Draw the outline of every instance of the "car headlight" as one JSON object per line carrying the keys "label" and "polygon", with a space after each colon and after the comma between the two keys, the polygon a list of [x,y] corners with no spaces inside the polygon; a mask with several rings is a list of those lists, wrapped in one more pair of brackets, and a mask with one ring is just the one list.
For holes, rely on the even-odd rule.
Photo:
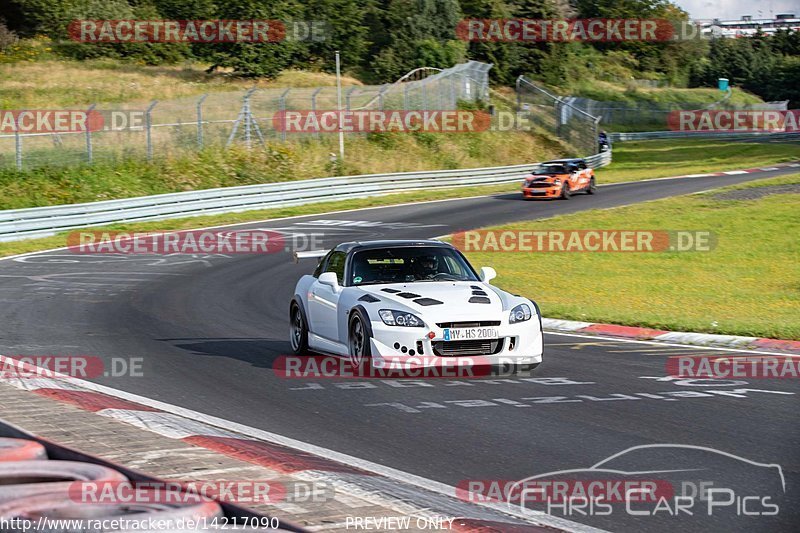
{"label": "car headlight", "polygon": [[379,315],[384,324],[392,326],[413,327],[425,327],[424,323],[420,318],[413,314],[405,312],[393,310],[380,310]]}
{"label": "car headlight", "polygon": [[532,313],[530,307],[526,304],[520,304],[511,310],[509,320],[510,324],[527,321],[532,318]]}

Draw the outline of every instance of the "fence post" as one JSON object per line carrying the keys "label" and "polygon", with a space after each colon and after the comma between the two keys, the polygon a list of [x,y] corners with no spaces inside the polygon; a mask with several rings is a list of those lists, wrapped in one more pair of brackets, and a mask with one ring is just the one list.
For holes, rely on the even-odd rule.
{"label": "fence post", "polygon": [[145,112],[146,141],[146,156],[148,161],[152,161],[153,156],[152,135],[152,118],[151,113],[153,108],[157,105],[158,101],[154,99],[148,107]]}
{"label": "fence post", "polygon": [[386,85],[381,86],[378,96],[379,102],[379,108],[380,110],[384,110],[384,97],[385,91],[389,88],[389,84],[384,84]]}
{"label": "fence post", "polygon": [[204,146],[203,130],[203,126],[202,105],[205,100],[209,95],[206,93],[200,97],[196,105],[197,119],[197,140],[198,150],[202,150]]}
{"label": "fence post", "polygon": [[[321,87],[315,90],[312,94],[311,99],[311,109],[312,113],[316,118],[317,104],[317,95],[324,89]],[[320,132],[318,127],[315,133],[315,136],[318,140],[320,137]]]}
{"label": "fence post", "polygon": [[22,169],[22,140],[21,135],[19,129],[19,113],[15,118],[15,155],[16,169],[20,172]]}
{"label": "fence post", "polygon": [[[292,90],[289,88],[284,91],[279,98],[279,111],[285,122],[286,102],[286,95]],[[285,142],[286,140],[286,128],[284,123],[284,127],[281,130],[281,140]],[[248,136],[248,148],[249,146],[249,134]],[[249,104],[248,107],[249,110]]]}
{"label": "fence post", "polygon": [[87,119],[86,123],[85,140],[86,148],[87,160],[90,165],[93,163],[93,150],[91,133],[91,129],[89,126],[90,121],[89,119],[89,115],[95,108],[97,104],[92,104],[87,110]]}
{"label": "fence post", "polygon": [[351,87],[346,94],[346,110],[349,111],[351,110],[351,97],[352,93],[356,91],[358,89],[355,87]]}

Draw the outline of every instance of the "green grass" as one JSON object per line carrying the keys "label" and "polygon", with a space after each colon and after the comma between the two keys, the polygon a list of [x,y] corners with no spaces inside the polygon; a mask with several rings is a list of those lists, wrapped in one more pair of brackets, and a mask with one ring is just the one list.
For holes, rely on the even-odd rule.
{"label": "green grass", "polygon": [[[598,253],[502,253],[484,252],[467,254],[475,266],[493,265],[499,273],[497,284],[507,290],[536,299],[547,317],[677,330],[790,339],[800,339],[800,232],[800,194],[769,195],[756,200],[717,200],[712,192],[655,201],[628,207],[593,211],[506,226],[501,229],[709,230],[716,234],[717,246],[710,252]],[[724,189],[739,189],[800,182],[800,173]]]}
{"label": "green grass", "polygon": [[691,139],[687,140],[662,140],[619,142],[614,145],[613,164],[608,167],[597,171],[598,181],[602,183],[611,183],[699,173],[708,173],[727,170],[743,169],[783,162],[800,160],[800,150],[796,143],[767,143],[705,139]]}
{"label": "green grass", "polygon": [[344,165],[337,169],[331,164],[330,153],[339,151],[335,138],[306,142],[269,143],[266,149],[257,146],[251,151],[241,148],[227,150],[210,148],[200,153],[191,153],[158,159],[151,163],[133,159],[117,163],[99,161],[92,166],[83,165],[43,167],[19,172],[10,168],[0,169],[0,210],[96,201],[175,192],[288,181],[328,176],[497,166],[539,161],[563,154],[561,145],[523,132],[484,132],[479,133],[427,134],[410,135],[398,133],[348,137],[346,142],[347,152]]}

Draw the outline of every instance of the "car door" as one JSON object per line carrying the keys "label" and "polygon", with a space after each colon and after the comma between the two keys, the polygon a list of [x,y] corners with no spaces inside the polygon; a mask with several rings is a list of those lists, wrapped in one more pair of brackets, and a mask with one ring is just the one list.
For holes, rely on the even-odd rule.
{"label": "car door", "polygon": [[[322,284],[317,280],[312,284],[308,299],[309,305],[309,320],[311,332],[324,338],[336,342],[340,342],[338,331],[338,301],[341,293],[341,289],[337,292],[332,287]],[[340,288],[344,280],[344,269],[346,256],[345,252],[335,251],[330,254],[324,267],[320,272],[334,272],[337,276]]]}
{"label": "car door", "polygon": [[591,170],[589,169],[584,161],[579,161],[577,165],[579,170],[579,181],[576,188],[583,189],[588,188],[591,175]]}

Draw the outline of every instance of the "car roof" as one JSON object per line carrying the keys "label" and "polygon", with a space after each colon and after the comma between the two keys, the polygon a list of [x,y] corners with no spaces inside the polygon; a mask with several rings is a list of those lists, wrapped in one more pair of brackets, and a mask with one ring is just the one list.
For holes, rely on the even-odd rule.
{"label": "car roof", "polygon": [[582,158],[565,158],[567,159],[562,159],[546,161],[540,164],[557,164],[572,163],[584,161]]}
{"label": "car roof", "polygon": [[341,243],[335,247],[335,251],[343,251],[348,253],[363,250],[386,248],[411,247],[433,247],[452,248],[451,244],[438,240],[376,240],[372,241],[356,241]]}

